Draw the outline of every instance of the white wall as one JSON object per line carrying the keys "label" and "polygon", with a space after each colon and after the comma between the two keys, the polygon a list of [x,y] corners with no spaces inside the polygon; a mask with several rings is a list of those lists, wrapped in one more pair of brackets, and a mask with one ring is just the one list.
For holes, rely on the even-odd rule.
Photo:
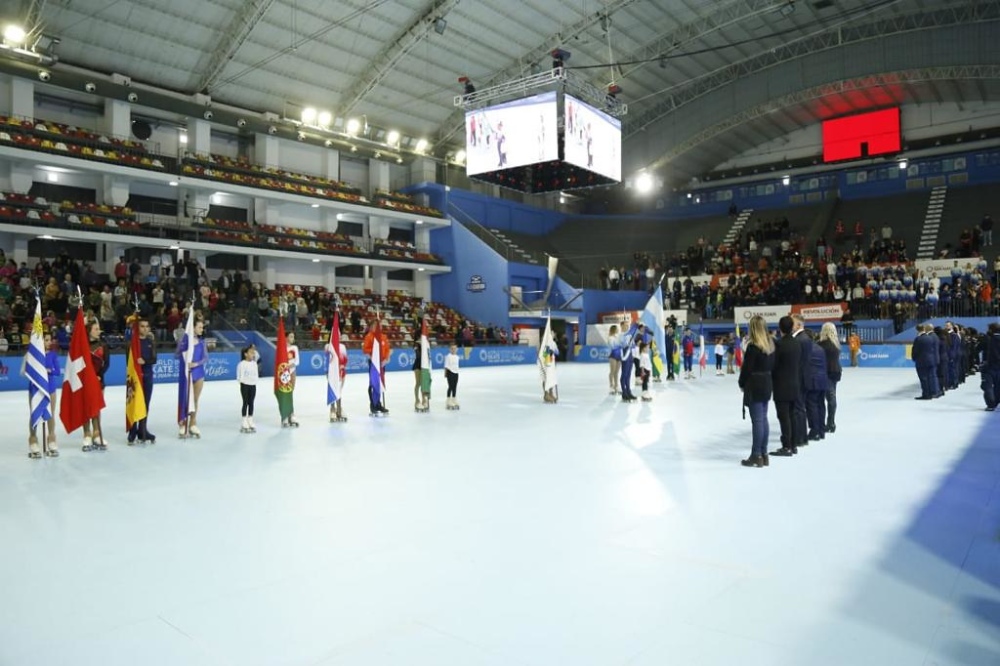
{"label": "white wall", "polygon": [[234,159],[238,157],[238,142],[235,136],[230,135],[219,132],[212,131],[211,136],[210,148],[210,153],[229,157]]}
{"label": "white wall", "polygon": [[[968,103],[960,105],[953,103],[902,106],[901,123],[904,143],[944,135],[994,127],[1000,122],[1000,103]],[[822,151],[822,138],[821,125],[817,123],[756,147],[718,166],[718,170],[728,170],[785,160],[791,160],[820,155]]]}
{"label": "white wall", "polygon": [[363,193],[369,193],[369,169],[367,160],[361,160],[345,158],[344,154],[342,151],[340,165],[340,181],[361,189]]}
{"label": "white wall", "polygon": [[279,164],[270,166],[276,166],[285,170],[315,176],[323,173],[322,164],[326,148],[304,144],[284,139],[278,139],[278,154]]}
{"label": "white wall", "polygon": [[303,205],[287,203],[278,205],[281,224],[284,226],[294,227],[316,231],[322,230],[322,217],[323,213],[322,209],[315,209],[308,205]]}
{"label": "white wall", "polygon": [[12,108],[10,94],[11,96],[10,87],[11,89],[10,79],[8,76],[0,75],[0,114],[8,115]]}

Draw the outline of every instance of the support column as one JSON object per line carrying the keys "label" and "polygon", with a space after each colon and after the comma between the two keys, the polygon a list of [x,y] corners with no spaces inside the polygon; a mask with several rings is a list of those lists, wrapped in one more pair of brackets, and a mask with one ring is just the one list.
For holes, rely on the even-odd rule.
{"label": "support column", "polygon": [[414,273],[414,294],[416,297],[424,299],[425,302],[431,302],[431,275],[423,271],[416,270]]}
{"label": "support column", "polygon": [[419,251],[424,252],[430,252],[430,229],[425,226],[427,225],[416,225],[414,231],[414,243]]}
{"label": "support column", "polygon": [[410,176],[409,180],[410,184],[417,184],[425,182],[436,182],[437,171],[435,162],[429,158],[423,157],[419,157],[414,159],[410,166]]}
{"label": "support column", "polygon": [[129,187],[128,180],[122,177],[109,175],[104,175],[103,180],[102,197],[104,205],[123,206],[127,204],[129,197]]}
{"label": "support column", "polygon": [[323,214],[321,220],[321,229],[326,232],[332,233],[336,233],[340,222],[339,214],[327,209],[323,211]]}
{"label": "support column", "polygon": [[106,99],[103,123],[103,130],[110,136],[121,138],[128,138],[130,134],[131,124],[131,108],[128,103],[120,100],[110,99]]}
{"label": "support column", "polygon": [[35,86],[33,82],[29,80],[17,77],[11,77],[10,100],[11,115],[15,117],[30,118],[34,119],[34,90]]}
{"label": "support column", "polygon": [[25,236],[18,236],[14,238],[12,255],[7,258],[13,258],[19,267],[22,262],[28,262],[28,245],[29,239]]}
{"label": "support column", "polygon": [[321,167],[323,176],[328,179],[338,181],[340,180],[340,151],[333,149],[328,149],[324,152]]}
{"label": "support column", "polygon": [[34,172],[34,167],[32,164],[23,162],[9,162],[7,163],[0,163],[0,188],[3,191],[21,194],[27,194],[33,184]]}
{"label": "support column", "polygon": [[254,221],[258,224],[281,225],[280,209],[267,199],[254,198]]}
{"label": "support column", "polygon": [[332,264],[326,263],[324,266],[323,287],[329,292],[333,292],[336,288],[336,266]]}
{"label": "support column", "polygon": [[178,189],[178,208],[179,218],[189,222],[197,215],[203,215],[207,213],[210,203],[211,194],[204,190],[183,187]]}
{"label": "support column", "polygon": [[255,137],[254,152],[254,161],[258,164],[276,167],[280,167],[279,154],[279,141],[277,137],[266,134],[257,133]]}
{"label": "support column", "polygon": [[211,126],[207,121],[195,119],[189,120],[188,131],[188,139],[187,150],[193,153],[207,155],[211,154]]}
{"label": "support column", "polygon": [[388,269],[384,268],[373,267],[371,270],[373,274],[372,279],[372,291],[382,296],[386,296],[388,291]]}
{"label": "support column", "polygon": [[369,184],[372,196],[378,190],[390,191],[390,172],[389,163],[373,159],[369,159]]}
{"label": "support column", "polygon": [[[109,275],[114,275],[114,270],[120,256],[124,255],[124,246],[112,243],[107,243],[105,246],[105,253],[104,272]],[[95,262],[95,269],[100,265],[99,261],[101,257],[98,257],[98,262]]]}
{"label": "support column", "polygon": [[270,288],[274,285],[278,283],[278,278],[277,271],[271,260],[262,258],[261,263],[262,283]]}

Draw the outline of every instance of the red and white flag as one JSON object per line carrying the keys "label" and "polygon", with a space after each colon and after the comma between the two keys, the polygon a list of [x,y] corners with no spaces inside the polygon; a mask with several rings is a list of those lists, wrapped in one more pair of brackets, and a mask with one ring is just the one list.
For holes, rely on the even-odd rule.
{"label": "red and white flag", "polygon": [[60,404],[60,419],[67,433],[72,433],[83,425],[88,420],[97,416],[105,406],[105,402],[100,383],[93,366],[91,352],[82,310],[78,310],[72,334],[69,351],[65,367]]}

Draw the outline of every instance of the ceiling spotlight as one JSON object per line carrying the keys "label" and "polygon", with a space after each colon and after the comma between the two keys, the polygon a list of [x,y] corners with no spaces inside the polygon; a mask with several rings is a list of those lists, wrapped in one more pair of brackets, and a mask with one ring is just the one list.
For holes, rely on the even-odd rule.
{"label": "ceiling spotlight", "polygon": [[347,133],[353,136],[357,134],[361,126],[360,121],[356,118],[352,118],[347,121],[346,129]]}
{"label": "ceiling spotlight", "polygon": [[400,135],[398,131],[394,130],[390,130],[387,136],[386,141],[387,145],[397,145],[400,139]]}
{"label": "ceiling spotlight", "polygon": [[169,246],[168,245],[168,249],[173,250],[178,250],[180,249],[180,245],[178,244],[173,244]]}
{"label": "ceiling spotlight", "polygon": [[443,35],[447,27],[447,21],[443,18],[436,18],[433,22],[433,28],[436,33],[440,35]]}
{"label": "ceiling spotlight", "polygon": [[379,159],[382,157],[382,153],[380,151],[376,151],[374,154],[374,159]]}
{"label": "ceiling spotlight", "polygon": [[313,260],[312,258],[312,263],[319,263],[321,259],[315,258]]}
{"label": "ceiling spotlight", "polygon": [[322,111],[318,113],[317,120],[318,124],[322,127],[329,127],[332,122],[333,118],[332,114],[328,111]]}
{"label": "ceiling spotlight", "polygon": [[297,140],[299,141],[303,141],[306,137],[305,133],[300,131],[301,132],[297,132]]}
{"label": "ceiling spotlight", "polygon": [[3,38],[6,43],[15,46],[19,46],[23,44],[26,38],[26,31],[21,26],[14,24],[9,24],[4,27]]}
{"label": "ceiling spotlight", "polygon": [[428,145],[428,141],[422,138],[417,141],[415,148],[416,152],[423,152],[427,149]]}
{"label": "ceiling spotlight", "polygon": [[403,161],[402,157],[397,157],[396,160],[397,164],[402,164],[403,162]]}
{"label": "ceiling spotlight", "polygon": [[275,126],[271,125],[272,126],[269,126],[267,130],[268,134],[272,135],[276,134],[278,130]]}
{"label": "ceiling spotlight", "polygon": [[306,124],[312,124],[316,121],[317,115],[317,110],[312,107],[304,107],[301,113],[301,121]]}
{"label": "ceiling spotlight", "polygon": [[42,70],[38,74],[38,78],[43,82],[48,82],[51,78],[50,72]]}
{"label": "ceiling spotlight", "polygon": [[169,184],[169,186],[173,187],[177,187],[178,185],[178,181],[170,181]]}
{"label": "ceiling spotlight", "polygon": [[49,183],[50,182],[54,183],[58,182],[58,174],[53,172],[49,172],[47,175],[47,179]]}
{"label": "ceiling spotlight", "polygon": [[37,237],[40,239],[45,240],[52,240],[55,238],[50,234],[44,234]]}
{"label": "ceiling spotlight", "polygon": [[420,225],[424,224],[423,223],[423,220],[419,220],[419,219],[415,221],[415,224]]}
{"label": "ceiling spotlight", "polygon": [[653,189],[654,183],[652,175],[647,172],[642,172],[636,177],[635,186],[637,191],[644,194],[649,192]]}
{"label": "ceiling spotlight", "polygon": [[571,53],[568,51],[561,48],[558,48],[553,50],[550,54],[552,58],[552,69],[560,69],[565,66],[565,62],[571,58]]}
{"label": "ceiling spotlight", "polygon": [[97,87],[95,83],[91,82],[87,82],[84,87],[85,91],[89,93],[94,93],[97,89]]}
{"label": "ceiling spotlight", "polygon": [[319,208],[319,204],[315,203],[310,205],[312,206],[310,207],[315,208]]}
{"label": "ceiling spotlight", "polygon": [[782,177],[782,185],[787,187],[790,183],[790,176],[786,175]]}
{"label": "ceiling spotlight", "polygon": [[353,145],[351,147],[351,151],[352,153],[356,153],[358,151],[358,147]]}
{"label": "ceiling spotlight", "polygon": [[128,101],[132,103],[136,103],[138,101],[139,97],[137,93],[135,92],[130,92],[127,96]]}
{"label": "ceiling spotlight", "polygon": [[246,119],[241,118],[237,120],[237,127],[241,128],[246,127],[247,123]]}
{"label": "ceiling spotlight", "polygon": [[203,118],[206,120],[211,120],[214,116],[213,112],[210,110],[206,110],[203,114]]}
{"label": "ceiling spotlight", "polygon": [[325,147],[330,148],[333,144],[332,140],[328,139],[324,142]]}
{"label": "ceiling spotlight", "polygon": [[179,136],[179,143],[182,144],[187,144],[188,142],[188,135],[185,133],[181,133]]}
{"label": "ceiling spotlight", "polygon": [[466,154],[465,150],[458,150],[455,154],[454,158],[456,162],[460,163],[464,162],[465,158],[466,158]]}
{"label": "ceiling spotlight", "polygon": [[906,170],[908,167],[908,161],[904,158],[905,159],[900,159],[898,163],[898,168],[901,170]]}

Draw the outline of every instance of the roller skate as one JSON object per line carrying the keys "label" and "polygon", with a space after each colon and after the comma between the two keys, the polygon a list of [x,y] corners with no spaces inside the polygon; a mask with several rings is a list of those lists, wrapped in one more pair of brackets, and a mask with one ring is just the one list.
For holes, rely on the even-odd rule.
{"label": "roller skate", "polygon": [[42,452],[39,446],[37,437],[34,435],[29,436],[29,458],[34,459],[38,459],[42,458]]}

